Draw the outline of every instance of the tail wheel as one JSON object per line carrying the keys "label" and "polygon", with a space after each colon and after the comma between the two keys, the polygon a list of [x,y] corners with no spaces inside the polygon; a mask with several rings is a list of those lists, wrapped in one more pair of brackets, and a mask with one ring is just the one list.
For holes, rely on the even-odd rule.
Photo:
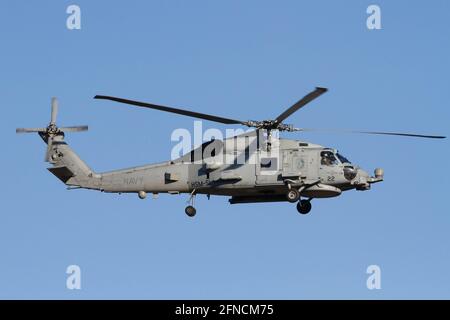
{"label": "tail wheel", "polygon": [[298,201],[300,197],[300,194],[298,190],[296,189],[290,189],[286,195],[287,200],[292,203],[294,203]]}
{"label": "tail wheel", "polygon": [[190,217],[194,217],[196,214],[196,210],[192,205],[191,207],[190,205],[185,208],[185,213]]}
{"label": "tail wheel", "polygon": [[312,206],[310,201],[308,200],[300,200],[297,205],[297,209],[300,214],[308,214],[311,210]]}

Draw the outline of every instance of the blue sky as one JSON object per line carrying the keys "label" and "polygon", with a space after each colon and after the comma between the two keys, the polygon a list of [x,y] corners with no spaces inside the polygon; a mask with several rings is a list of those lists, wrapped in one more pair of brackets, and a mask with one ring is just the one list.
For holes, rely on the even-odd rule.
{"label": "blue sky", "polygon": [[[115,95],[242,119],[270,119],[318,85],[331,90],[289,119],[298,126],[422,132],[449,135],[450,65],[450,3],[444,0],[422,1],[161,1],[101,1],[12,1],[0,3],[1,62],[0,69],[2,165],[0,236],[0,298],[123,298],[127,299],[268,298],[304,299],[309,298],[450,298],[450,213],[448,207],[449,140],[439,141],[390,137],[320,134],[293,134],[289,136],[337,148],[354,162],[371,171],[376,167],[385,168],[385,180],[367,192],[349,192],[338,198],[314,201],[311,215],[300,216],[291,203],[229,205],[225,197],[197,197],[197,216],[193,220],[184,215],[186,196],[160,195],[158,200],[80,190],[66,191],[65,186],[48,172],[43,161],[45,146],[37,135],[15,135],[15,127],[47,125],[50,114],[50,97],[57,96],[60,101],[59,123],[65,125],[89,124],[90,132],[67,135],[67,141],[94,170],[102,171],[166,160],[174,144],[169,138],[174,128],[193,128],[193,119],[91,99],[96,94]],[[374,2],[382,8],[382,30],[369,31],[366,27],[366,7]],[[382,290],[366,289],[366,268],[373,263],[382,267]],[[66,6],[75,3],[81,7],[82,30],[66,29]],[[81,266],[82,290],[67,290],[65,269],[72,264]],[[203,122],[204,128],[224,126]]]}

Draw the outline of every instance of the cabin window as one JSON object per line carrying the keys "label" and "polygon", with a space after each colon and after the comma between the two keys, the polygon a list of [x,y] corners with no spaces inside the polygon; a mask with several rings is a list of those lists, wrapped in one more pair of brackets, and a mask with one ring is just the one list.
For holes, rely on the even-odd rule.
{"label": "cabin window", "polygon": [[320,155],[321,155],[321,165],[331,166],[333,165],[337,165],[338,163],[338,161],[332,151],[322,151]]}

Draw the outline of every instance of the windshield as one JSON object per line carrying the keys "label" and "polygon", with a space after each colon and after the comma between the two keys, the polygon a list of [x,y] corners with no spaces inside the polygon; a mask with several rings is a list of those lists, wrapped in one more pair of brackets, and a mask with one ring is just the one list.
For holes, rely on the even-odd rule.
{"label": "windshield", "polygon": [[326,151],[322,151],[320,155],[321,157],[321,165],[325,165],[330,166],[339,164],[333,152],[329,150],[324,150]]}
{"label": "windshield", "polygon": [[337,158],[341,161],[342,164],[347,163],[351,163],[347,158],[342,155],[338,153],[336,153]]}

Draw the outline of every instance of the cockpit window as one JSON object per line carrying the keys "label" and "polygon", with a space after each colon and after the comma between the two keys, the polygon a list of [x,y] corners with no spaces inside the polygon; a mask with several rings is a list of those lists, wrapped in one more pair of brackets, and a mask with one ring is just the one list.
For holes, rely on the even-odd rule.
{"label": "cockpit window", "polygon": [[320,155],[321,155],[321,164],[324,165],[330,166],[333,165],[337,165],[338,163],[338,161],[332,151],[322,151]]}
{"label": "cockpit window", "polygon": [[342,155],[338,153],[336,153],[337,158],[341,161],[342,164],[347,163],[351,163],[347,158]]}

